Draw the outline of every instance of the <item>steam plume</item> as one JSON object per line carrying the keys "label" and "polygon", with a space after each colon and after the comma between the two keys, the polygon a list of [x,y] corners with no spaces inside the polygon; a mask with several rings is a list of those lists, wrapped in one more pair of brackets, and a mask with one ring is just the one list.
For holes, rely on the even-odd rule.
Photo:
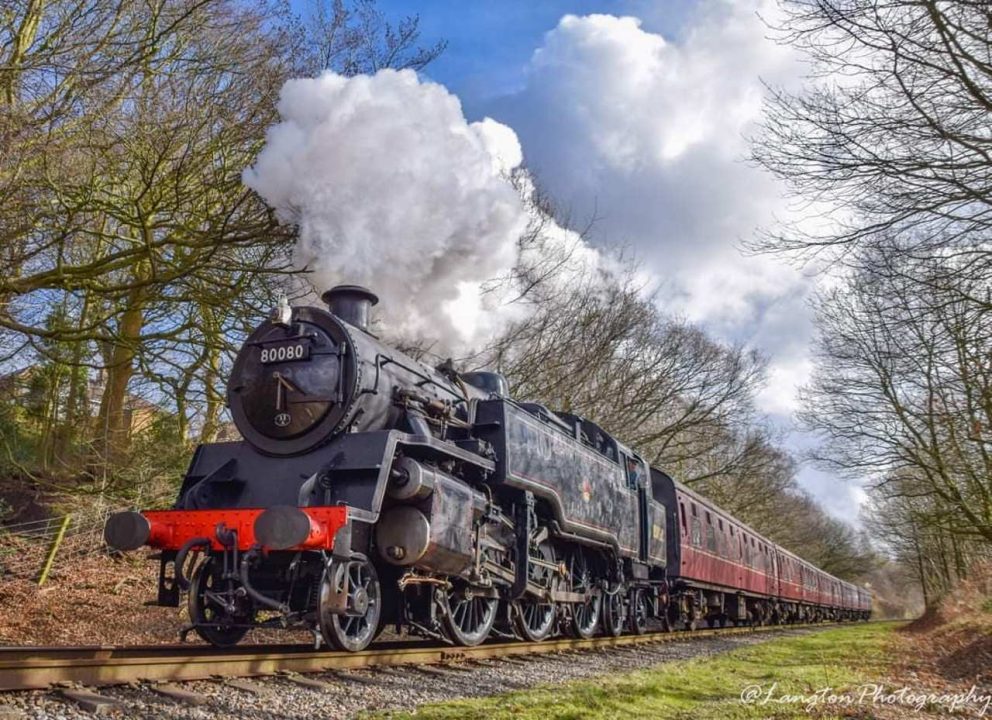
{"label": "steam plume", "polygon": [[521,164],[521,149],[513,130],[494,121],[467,123],[458,99],[437,83],[421,82],[413,71],[382,70],[373,76],[344,77],[328,72],[315,79],[292,79],[283,86],[278,107],[282,121],[267,131],[266,143],[254,166],[244,172],[244,181],[274,207],[281,221],[300,226],[295,262],[312,271],[311,281],[318,292],[341,282],[364,283],[382,297],[380,317],[391,335],[436,341],[438,351],[458,353],[495,331],[505,314],[478,293],[481,282],[510,272],[517,258],[517,241],[527,224],[527,212],[508,175]]}

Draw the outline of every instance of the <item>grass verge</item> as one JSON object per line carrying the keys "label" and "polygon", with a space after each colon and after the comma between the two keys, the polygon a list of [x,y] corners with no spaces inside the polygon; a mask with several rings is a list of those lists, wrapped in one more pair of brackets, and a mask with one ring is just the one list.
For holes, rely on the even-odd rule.
{"label": "grass verge", "polygon": [[[385,712],[374,717],[440,720],[503,720],[559,720],[634,717],[667,718],[716,718],[734,720],[765,718],[843,717],[843,710],[823,699],[807,710],[808,703],[784,700],[786,695],[809,695],[827,687],[834,694],[884,676],[893,661],[889,651],[897,623],[874,623],[839,627],[807,635],[778,638],[723,654],[663,664],[655,668],[482,698],[467,699],[421,706],[415,713]],[[741,702],[743,690],[760,686],[761,690],[754,702]],[[775,699],[761,702],[768,691]]]}

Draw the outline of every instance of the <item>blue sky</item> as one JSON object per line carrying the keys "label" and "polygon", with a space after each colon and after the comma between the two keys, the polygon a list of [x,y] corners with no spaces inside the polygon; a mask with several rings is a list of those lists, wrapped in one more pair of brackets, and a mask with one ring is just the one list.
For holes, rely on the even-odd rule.
{"label": "blue sky", "polygon": [[687,0],[664,0],[657,2],[642,0],[530,0],[488,0],[461,2],[454,0],[423,0],[415,3],[404,0],[380,0],[379,7],[391,18],[419,15],[425,45],[443,38],[449,43],[445,54],[427,69],[427,75],[447,87],[460,97],[470,119],[476,119],[477,112],[492,98],[518,90],[523,82],[526,65],[545,34],[556,26],[560,18],[566,14],[585,15],[597,13],[636,16],[644,20],[646,28],[670,36],[677,36],[694,3]]}

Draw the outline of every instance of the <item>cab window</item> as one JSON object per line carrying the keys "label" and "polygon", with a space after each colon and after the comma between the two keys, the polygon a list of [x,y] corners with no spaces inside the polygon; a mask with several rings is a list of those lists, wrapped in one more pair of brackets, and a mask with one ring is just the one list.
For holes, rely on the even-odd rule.
{"label": "cab window", "polygon": [[632,489],[636,489],[640,486],[643,473],[643,464],[641,460],[635,457],[624,456],[626,470],[627,486]]}

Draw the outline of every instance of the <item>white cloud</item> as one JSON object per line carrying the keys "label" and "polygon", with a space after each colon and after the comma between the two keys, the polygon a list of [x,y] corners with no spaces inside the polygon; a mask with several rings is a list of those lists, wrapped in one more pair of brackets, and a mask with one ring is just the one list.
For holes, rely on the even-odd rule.
{"label": "white cloud", "polygon": [[[661,299],[667,309],[687,316],[725,339],[750,343],[770,356],[770,384],[758,399],[762,409],[784,421],[795,409],[796,388],[809,380],[811,322],[805,302],[813,282],[799,271],[771,257],[742,256],[737,245],[760,227],[792,215],[779,184],[769,175],[746,162],[748,139],[761,117],[765,83],[792,87],[804,71],[790,49],[772,42],[762,18],[775,18],[776,0],[700,0],[676,41],[647,30],[639,18],[604,15],[564,16],[532,57],[523,89],[488,106],[488,113],[517,130],[528,166],[554,198],[578,217],[594,208],[597,219],[593,240],[631,246],[650,269],[664,280]],[[854,496],[844,499],[854,515]]]}
{"label": "white cloud", "polygon": [[599,238],[632,245],[654,270],[673,281],[681,310],[698,319],[719,323],[734,317],[760,295],[775,296],[801,280],[795,271],[769,259],[743,258],[733,245],[784,208],[779,187],[769,176],[742,162],[747,150],[745,137],[761,114],[762,79],[778,83],[796,75],[796,64],[787,50],[769,41],[755,10],[770,11],[770,4],[713,2],[704,2],[679,44],[644,30],[638,18],[603,15],[565,16],[533,55],[524,91],[501,101],[493,111],[517,130],[529,165],[556,199],[580,211],[597,208]]}
{"label": "white cloud", "polygon": [[[746,163],[747,137],[761,116],[764,82],[793,83],[799,71],[791,51],[766,39],[767,29],[757,14],[774,15],[772,0],[751,2],[703,1],[677,43],[645,29],[639,18],[604,15],[564,16],[532,57],[524,89],[489,108],[493,114],[517,129],[528,165],[553,197],[578,214],[596,208],[595,239],[632,246],[651,270],[665,280],[665,305],[731,340],[749,340],[761,334],[771,307],[778,329],[763,348],[777,361],[775,395],[768,408],[783,411],[793,388],[783,385],[803,381],[808,320],[803,302],[809,283],[800,272],[769,257],[746,257],[736,249],[740,240],[787,211],[780,187],[769,175]],[[799,342],[780,325],[792,322]]]}
{"label": "white cloud", "polygon": [[804,466],[799,472],[799,482],[830,515],[850,523],[856,527],[860,527],[859,509],[868,501],[868,494],[863,486],[850,480],[839,478],[835,475]]}
{"label": "white cloud", "polygon": [[807,381],[812,370],[813,362],[807,357],[794,357],[770,363],[767,386],[758,394],[757,400],[759,408],[767,413],[775,415],[788,416],[795,412],[797,405],[796,388]]}

